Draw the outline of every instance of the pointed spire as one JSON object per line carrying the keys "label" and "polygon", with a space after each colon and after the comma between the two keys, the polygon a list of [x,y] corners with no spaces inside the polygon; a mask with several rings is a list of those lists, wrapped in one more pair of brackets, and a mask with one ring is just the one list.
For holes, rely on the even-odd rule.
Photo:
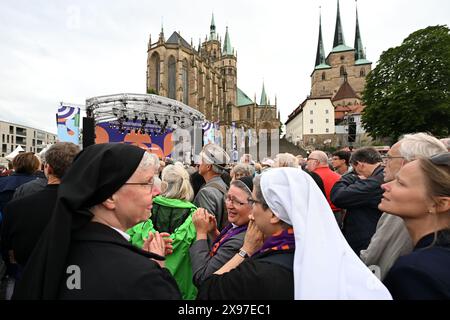
{"label": "pointed spire", "polygon": [[214,20],[214,15],[212,12],[212,18],[210,28],[210,40],[217,40],[216,29],[215,23]]}
{"label": "pointed spire", "polygon": [[358,14],[357,1],[355,1],[356,3],[356,21],[355,40],[354,44],[355,52],[355,61],[363,59],[366,59],[365,52],[364,48],[363,47],[360,33],[359,24]]}
{"label": "pointed spire", "polygon": [[159,35],[159,39],[158,41],[159,43],[163,43],[165,42],[164,35],[163,22],[163,18],[161,18],[161,30]]}
{"label": "pointed spire", "polygon": [[149,51],[151,47],[151,33],[149,36],[148,47]]}
{"label": "pointed spire", "polygon": [[228,26],[226,27],[225,42],[223,48],[223,55],[233,55],[233,47],[232,49],[229,35],[228,30]]}
{"label": "pointed spire", "polygon": [[345,45],[345,42],[342,28],[340,16],[339,1],[340,0],[337,0],[337,13],[335,31],[334,37],[333,48],[334,48],[340,45]]}
{"label": "pointed spire", "polygon": [[320,12],[319,21],[319,35],[317,49],[315,66],[317,66],[321,64],[325,64],[325,54],[322,37],[321,18],[321,14]]}
{"label": "pointed spire", "polygon": [[259,106],[260,105],[267,105],[267,98],[265,90],[264,81],[263,83],[261,97]]}

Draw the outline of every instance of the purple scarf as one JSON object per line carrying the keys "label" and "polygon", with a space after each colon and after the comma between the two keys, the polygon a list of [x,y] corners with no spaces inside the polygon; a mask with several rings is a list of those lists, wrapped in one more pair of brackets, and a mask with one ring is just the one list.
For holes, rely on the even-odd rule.
{"label": "purple scarf", "polygon": [[247,224],[233,228],[232,229],[233,225],[231,223],[224,228],[223,228],[221,232],[214,242],[210,254],[211,257],[215,255],[220,247],[221,245],[234,236],[242,232],[246,231],[248,226]]}
{"label": "purple scarf", "polygon": [[278,232],[267,238],[260,250],[259,250],[254,254],[270,251],[295,249],[295,238],[293,228],[289,228],[289,229]]}

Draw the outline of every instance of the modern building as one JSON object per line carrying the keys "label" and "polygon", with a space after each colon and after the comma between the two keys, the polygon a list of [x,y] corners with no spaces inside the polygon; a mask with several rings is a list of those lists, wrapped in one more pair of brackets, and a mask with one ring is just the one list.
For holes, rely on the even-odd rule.
{"label": "modern building", "polygon": [[0,131],[1,143],[0,156],[3,157],[14,151],[19,144],[26,152],[31,152],[38,153],[44,149],[49,144],[54,144],[57,140],[57,135],[49,132],[17,124],[4,121],[0,121]]}

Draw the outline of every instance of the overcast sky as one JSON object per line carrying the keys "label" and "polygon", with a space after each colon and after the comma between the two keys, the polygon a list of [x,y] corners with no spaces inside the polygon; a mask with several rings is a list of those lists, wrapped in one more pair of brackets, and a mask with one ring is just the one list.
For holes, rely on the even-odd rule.
{"label": "overcast sky", "polygon": [[[322,7],[322,28],[326,55],[332,48],[336,16],[336,0],[234,0],[224,1],[202,0],[92,0],[88,1],[34,0],[0,0],[0,120],[23,124],[56,133],[55,115],[60,101],[84,104],[86,99],[95,96],[120,93],[146,93],[146,65],[148,36],[152,34],[152,42],[156,42],[163,21],[166,41],[173,31],[179,31],[189,43],[192,37],[195,46],[208,35],[212,12],[214,12],[217,32],[224,38],[225,29],[228,25],[232,45],[238,53],[238,86],[253,99],[255,92],[259,101],[263,81],[272,103],[276,94],[283,121],[306,98],[310,89],[310,76],[314,66],[318,36],[319,6]],[[431,25],[450,24],[450,0],[358,0],[358,6],[361,35],[368,59],[375,64],[384,50],[398,45],[412,32]],[[340,0],[341,16],[346,44],[353,47],[355,28],[355,0]]]}

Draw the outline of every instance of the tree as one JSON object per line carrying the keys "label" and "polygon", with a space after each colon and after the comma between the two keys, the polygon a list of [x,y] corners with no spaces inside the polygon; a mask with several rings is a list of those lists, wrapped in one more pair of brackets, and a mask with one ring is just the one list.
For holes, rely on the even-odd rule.
{"label": "tree", "polygon": [[375,69],[368,75],[363,97],[366,107],[363,112],[362,121],[366,130],[373,138],[388,137],[394,141],[403,134],[413,132],[429,132],[440,137],[449,135],[450,117],[450,34],[447,26],[432,26],[415,32],[408,36],[400,46],[389,49],[383,52]]}

